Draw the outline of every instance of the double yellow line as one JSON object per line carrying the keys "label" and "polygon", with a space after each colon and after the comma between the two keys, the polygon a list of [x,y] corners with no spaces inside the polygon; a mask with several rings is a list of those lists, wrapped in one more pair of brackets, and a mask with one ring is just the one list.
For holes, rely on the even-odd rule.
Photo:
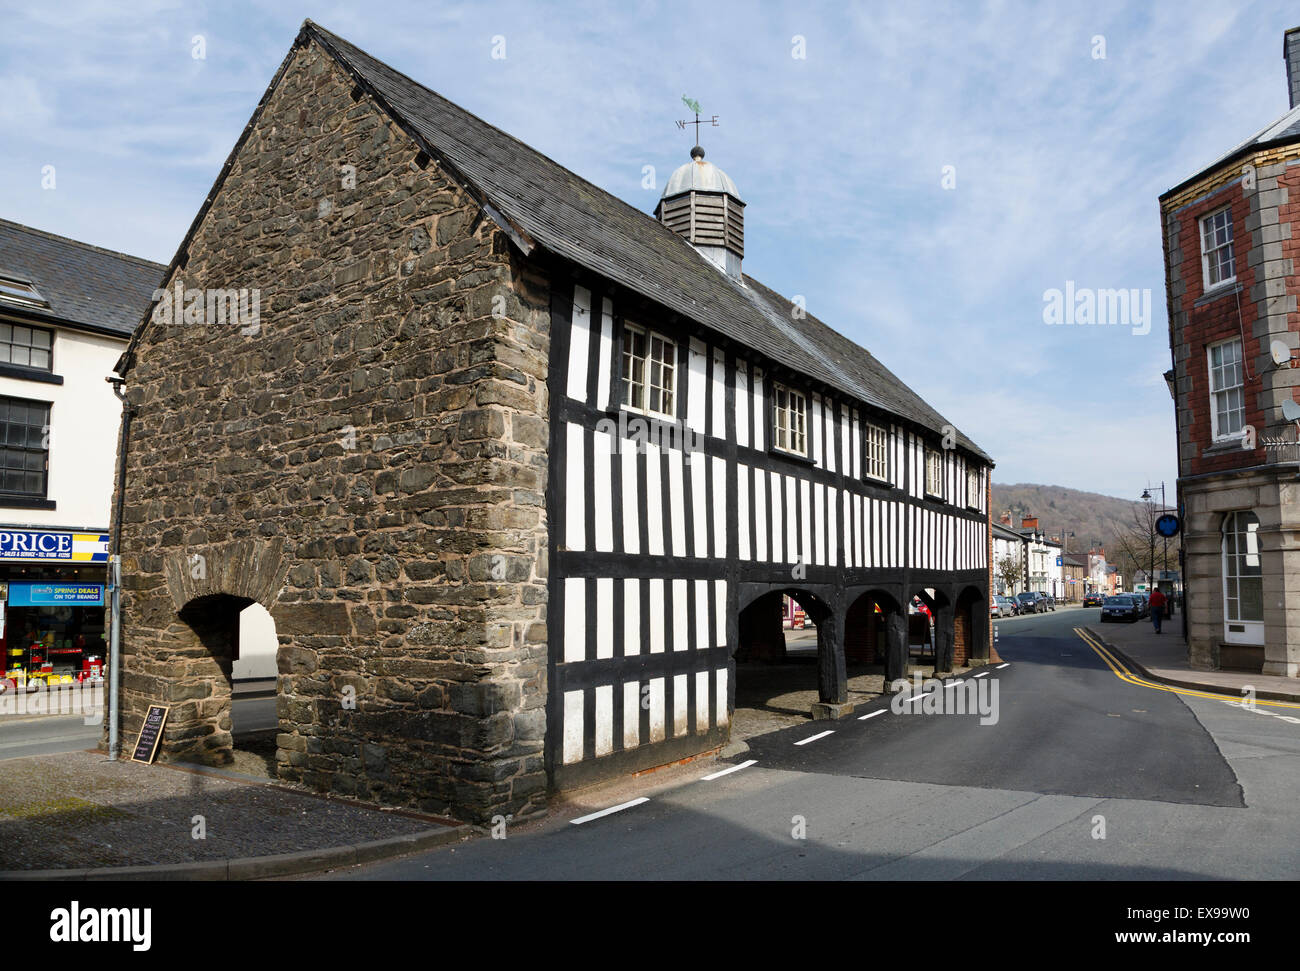
{"label": "double yellow line", "polygon": [[[1081,628],[1074,628],[1074,632],[1095,651],[1119,679],[1137,686],[1189,696],[1219,701],[1228,701],[1239,704],[1243,701],[1243,697],[1172,686],[1151,681],[1135,675],[1091,633]],[[1290,709],[1300,709],[1300,704],[1286,702],[1256,699],[1254,705]]]}

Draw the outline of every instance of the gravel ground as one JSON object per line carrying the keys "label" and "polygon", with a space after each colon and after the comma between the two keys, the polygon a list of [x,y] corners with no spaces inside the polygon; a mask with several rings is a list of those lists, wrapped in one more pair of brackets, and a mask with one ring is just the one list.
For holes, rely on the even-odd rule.
{"label": "gravel ground", "polygon": [[[347,845],[426,831],[438,823],[345,804],[250,782],[125,761],[111,763],[102,754],[79,752],[8,760],[0,763],[0,870],[42,869],[165,864],[249,857]],[[199,820],[201,816],[206,838],[195,838]]]}

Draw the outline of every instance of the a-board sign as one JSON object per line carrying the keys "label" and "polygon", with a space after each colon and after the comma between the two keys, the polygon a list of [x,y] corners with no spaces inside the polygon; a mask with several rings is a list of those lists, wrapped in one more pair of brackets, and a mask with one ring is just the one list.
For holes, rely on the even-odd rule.
{"label": "a-board sign", "polygon": [[139,762],[152,763],[161,740],[163,730],[170,706],[162,705],[151,705],[142,724],[131,760]]}

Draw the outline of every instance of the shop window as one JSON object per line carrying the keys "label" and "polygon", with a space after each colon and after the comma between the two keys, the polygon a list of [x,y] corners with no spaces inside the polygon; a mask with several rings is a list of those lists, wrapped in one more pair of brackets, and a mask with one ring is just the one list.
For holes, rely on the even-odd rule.
{"label": "shop window", "polygon": [[13,398],[0,397],[0,495],[45,498],[47,490],[47,482],[50,404]]}

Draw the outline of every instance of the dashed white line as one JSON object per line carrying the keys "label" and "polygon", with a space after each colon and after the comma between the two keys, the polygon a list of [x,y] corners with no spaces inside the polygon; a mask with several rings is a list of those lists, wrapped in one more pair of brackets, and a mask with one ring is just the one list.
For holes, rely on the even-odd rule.
{"label": "dashed white line", "polygon": [[640,797],[628,802],[612,807],[575,819],[571,820],[571,824],[582,824],[641,804],[649,801],[647,797]]}
{"label": "dashed white line", "polygon": [[996,669],[1003,669],[1009,666],[1009,662],[1007,663],[1003,663],[999,665],[998,665]]}
{"label": "dashed white line", "polygon": [[976,679],[988,676],[989,672],[983,672],[975,675],[972,677]]}
{"label": "dashed white line", "polygon": [[859,717],[858,720],[865,720],[885,713],[886,709],[880,709]]}
{"label": "dashed white line", "polygon": [[739,771],[752,765],[756,764],[756,760],[748,760],[744,762],[702,777],[701,781],[711,781],[734,772]]}
{"label": "dashed white line", "polygon": [[793,743],[797,746],[801,746],[807,744],[835,733],[833,730],[828,730]]}
{"label": "dashed white line", "polygon": [[945,687],[955,685],[961,684],[965,682],[965,678],[958,678],[949,681],[945,683]]}

